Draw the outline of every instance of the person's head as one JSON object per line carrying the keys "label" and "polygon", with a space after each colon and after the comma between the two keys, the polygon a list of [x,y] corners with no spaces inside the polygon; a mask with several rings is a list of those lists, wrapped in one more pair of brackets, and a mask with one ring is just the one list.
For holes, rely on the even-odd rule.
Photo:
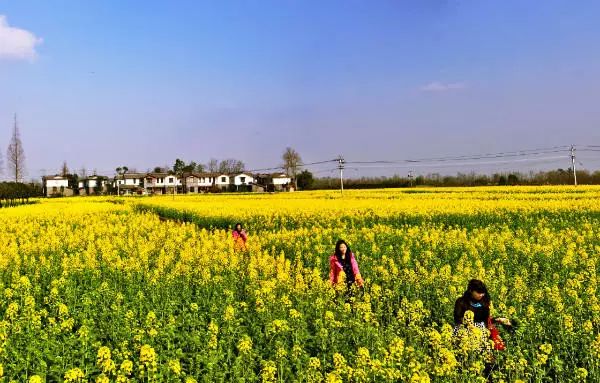
{"label": "person's head", "polygon": [[235,227],[235,231],[240,232],[243,230],[242,224],[240,223],[236,223]]}
{"label": "person's head", "polygon": [[340,239],[336,242],[335,250],[335,254],[338,256],[342,256],[351,253],[350,249],[348,245],[344,240]]}
{"label": "person's head", "polygon": [[473,301],[478,302],[483,302],[486,306],[490,304],[491,298],[488,292],[486,285],[480,280],[475,279],[471,279],[468,284],[467,289],[463,295]]}

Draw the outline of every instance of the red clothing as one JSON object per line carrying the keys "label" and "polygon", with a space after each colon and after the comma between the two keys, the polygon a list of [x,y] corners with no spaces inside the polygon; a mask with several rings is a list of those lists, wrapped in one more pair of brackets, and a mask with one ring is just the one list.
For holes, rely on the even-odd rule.
{"label": "red clothing", "polygon": [[233,230],[232,235],[235,241],[236,240],[241,240],[245,243],[247,240],[247,235],[243,229],[240,233],[239,231]]}
{"label": "red clothing", "polygon": [[[330,256],[330,283],[334,284],[338,283],[340,271],[341,273],[344,269],[343,266],[339,261],[335,254]],[[350,258],[351,268],[354,275],[354,278],[358,286],[363,286],[363,280],[360,274],[359,268],[356,260],[353,253],[349,253]],[[348,279],[348,275],[346,278]]]}
{"label": "red clothing", "polygon": [[235,246],[239,249],[245,250],[246,248],[247,235],[243,229],[241,232],[234,230],[232,232],[232,238],[233,236]]}

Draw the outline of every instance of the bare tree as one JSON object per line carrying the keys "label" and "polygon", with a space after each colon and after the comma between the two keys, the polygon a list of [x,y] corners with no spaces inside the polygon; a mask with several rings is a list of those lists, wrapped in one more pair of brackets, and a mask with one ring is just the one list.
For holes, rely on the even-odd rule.
{"label": "bare tree", "polygon": [[215,173],[219,171],[219,163],[217,159],[211,158],[206,167],[208,171],[208,172]]}
{"label": "bare tree", "polygon": [[0,152],[0,180],[2,179],[3,171],[4,171],[3,164],[3,159],[1,151]]}
{"label": "bare tree", "polygon": [[61,174],[64,178],[65,177],[70,173],[67,164],[66,160],[65,159],[61,168]]}
{"label": "bare tree", "polygon": [[298,152],[291,147],[287,147],[284,152],[282,156],[283,162],[282,166],[288,176],[292,177],[296,190],[297,188],[297,174],[302,162],[301,158]]}
{"label": "bare tree", "polygon": [[227,159],[220,161],[218,171],[222,173],[227,173],[229,174],[234,173],[238,173],[243,172],[245,168],[245,164],[241,161],[236,159],[229,158],[231,159]]}
{"label": "bare tree", "polygon": [[23,149],[17,122],[17,117],[15,113],[14,120],[14,128],[10,143],[7,150],[8,174],[11,179],[14,179],[14,182],[22,182],[25,174],[25,154]]}
{"label": "bare tree", "polygon": [[79,177],[82,178],[82,179],[87,177],[87,170],[85,166],[82,166],[79,171]]}

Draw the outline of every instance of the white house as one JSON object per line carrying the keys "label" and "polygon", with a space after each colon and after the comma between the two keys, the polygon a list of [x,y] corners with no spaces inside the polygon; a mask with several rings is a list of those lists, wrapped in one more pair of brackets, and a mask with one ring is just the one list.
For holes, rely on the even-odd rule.
{"label": "white house", "polygon": [[175,192],[175,188],[182,190],[182,180],[173,174],[165,173],[147,173],[144,178],[144,187],[147,192],[153,194],[170,194]]}
{"label": "white house", "polygon": [[114,189],[118,190],[120,194],[128,194],[141,193],[144,188],[144,182],[145,174],[141,173],[126,173],[123,175],[120,174],[115,177],[113,181],[113,185]]}
{"label": "white house", "polygon": [[215,183],[216,174],[208,173],[189,173],[184,175],[185,183],[184,187],[185,187],[187,193],[198,193],[203,191],[207,191],[211,189]]}
{"label": "white house", "polygon": [[226,190],[228,187],[230,183],[230,175],[221,173],[216,176],[215,185],[220,188],[224,190]]}
{"label": "white house", "polygon": [[83,179],[79,180],[78,184],[79,190],[79,195],[90,195],[105,192],[108,178],[104,176],[92,175],[94,176],[87,177]]}
{"label": "white house", "polygon": [[277,191],[289,190],[292,183],[292,178],[284,173],[272,173],[270,174],[260,174],[256,176],[255,181],[256,183],[264,188],[264,190],[272,192]]}
{"label": "white house", "polygon": [[289,176],[284,173],[280,173],[282,174],[277,173],[272,175],[272,181],[273,185],[278,186],[282,186],[291,184],[292,180]]}
{"label": "white house", "polygon": [[233,175],[233,178],[232,183],[237,186],[246,185],[250,185],[254,183],[254,179],[253,176],[245,173],[241,173],[239,174]]}
{"label": "white house", "polygon": [[73,190],[69,186],[69,181],[67,177],[62,176],[58,175],[52,176],[46,176],[42,177],[44,193],[44,195],[49,196],[56,196],[58,195],[69,196],[73,195]]}

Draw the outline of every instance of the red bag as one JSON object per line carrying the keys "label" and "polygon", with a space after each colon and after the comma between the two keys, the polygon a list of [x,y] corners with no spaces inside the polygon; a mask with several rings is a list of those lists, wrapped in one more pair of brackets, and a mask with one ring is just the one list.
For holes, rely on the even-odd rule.
{"label": "red bag", "polygon": [[505,344],[500,335],[499,331],[493,323],[492,319],[490,316],[488,319],[488,328],[490,332],[490,338],[494,343],[494,349],[497,350],[504,351],[506,348]]}

